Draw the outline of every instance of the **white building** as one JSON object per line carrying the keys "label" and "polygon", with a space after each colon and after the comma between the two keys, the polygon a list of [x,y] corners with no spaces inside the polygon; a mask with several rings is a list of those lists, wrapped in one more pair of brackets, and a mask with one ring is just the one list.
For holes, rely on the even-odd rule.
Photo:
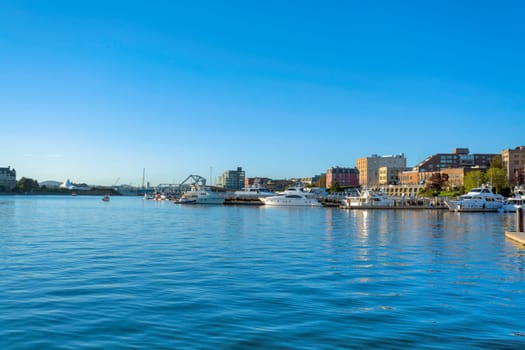
{"label": "white building", "polygon": [[78,188],[77,187],[71,183],[71,182],[68,178],[66,181],[59,186],[59,188],[64,189],[74,190]]}
{"label": "white building", "polygon": [[7,168],[3,167],[0,167],[0,191],[9,191],[15,188],[17,183],[16,178],[16,173],[15,169],[11,169],[9,165]]}

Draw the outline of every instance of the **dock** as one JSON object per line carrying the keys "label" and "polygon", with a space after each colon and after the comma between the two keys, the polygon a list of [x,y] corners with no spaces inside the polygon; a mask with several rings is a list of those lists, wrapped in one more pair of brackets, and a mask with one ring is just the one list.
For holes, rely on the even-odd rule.
{"label": "dock", "polygon": [[505,233],[506,237],[517,242],[522,244],[525,245],[525,232],[506,231]]}
{"label": "dock", "polygon": [[520,206],[516,211],[516,223],[515,227],[516,231],[505,231],[505,233],[506,237],[524,245],[525,245],[525,235],[523,223],[523,210]]}

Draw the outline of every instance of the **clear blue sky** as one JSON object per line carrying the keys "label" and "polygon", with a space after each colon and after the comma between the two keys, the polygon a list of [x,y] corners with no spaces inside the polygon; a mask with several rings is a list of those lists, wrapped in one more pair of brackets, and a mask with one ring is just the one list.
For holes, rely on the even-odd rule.
{"label": "clear blue sky", "polygon": [[141,184],[143,167],[151,184],[182,181],[189,173],[208,177],[212,166],[214,178],[227,170],[242,166],[249,177],[260,176],[275,178],[305,177],[321,173],[331,166],[355,166],[355,159],[373,154],[405,154],[411,167],[432,153],[451,152],[454,147],[469,147],[472,153],[496,153],[525,143],[525,1],[92,1],[64,1],[1,1],[0,6],[0,166],[15,166],[18,175],[44,180],[63,180],[67,177],[76,182],[111,184],[120,176],[120,183]]}

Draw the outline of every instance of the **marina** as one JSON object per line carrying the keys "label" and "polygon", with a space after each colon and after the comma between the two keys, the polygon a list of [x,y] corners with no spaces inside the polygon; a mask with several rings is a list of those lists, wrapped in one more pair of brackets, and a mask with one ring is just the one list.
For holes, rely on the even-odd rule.
{"label": "marina", "polygon": [[498,2],[430,1],[390,2],[337,1],[328,3],[284,1],[187,2],[16,1],[0,1],[2,151],[0,159],[0,350],[167,349],[255,350],[424,349],[525,349],[525,147],[524,140],[525,44],[525,1]]}

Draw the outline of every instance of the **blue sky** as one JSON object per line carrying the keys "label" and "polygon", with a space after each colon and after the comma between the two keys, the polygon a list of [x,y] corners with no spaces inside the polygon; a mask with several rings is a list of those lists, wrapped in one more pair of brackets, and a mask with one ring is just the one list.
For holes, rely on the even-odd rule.
{"label": "blue sky", "polygon": [[263,176],[274,178],[306,177],[321,173],[331,166],[355,166],[355,159],[373,154],[405,154],[411,167],[432,153],[450,152],[456,147],[468,147],[474,153],[496,153],[525,143],[525,4],[521,1],[195,1],[1,1],[0,6],[0,127],[2,138],[0,165],[16,167],[18,177],[31,177],[41,181],[53,179],[102,184],[122,183],[141,184],[143,167],[151,184],[179,182],[191,173],[209,177],[211,166],[213,177],[242,165],[248,177]]}

